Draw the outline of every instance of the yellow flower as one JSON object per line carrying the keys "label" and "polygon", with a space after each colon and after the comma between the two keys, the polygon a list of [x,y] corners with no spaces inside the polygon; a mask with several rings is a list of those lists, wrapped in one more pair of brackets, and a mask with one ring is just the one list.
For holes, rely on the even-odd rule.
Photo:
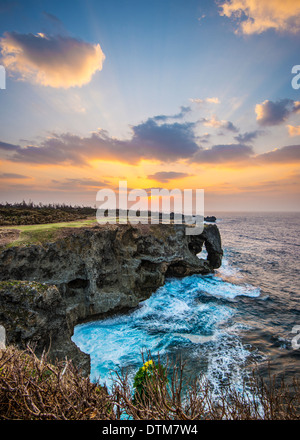
{"label": "yellow flower", "polygon": [[153,361],[151,360],[146,362],[145,362],[143,367],[141,368],[145,369],[148,369],[149,366],[153,364]]}

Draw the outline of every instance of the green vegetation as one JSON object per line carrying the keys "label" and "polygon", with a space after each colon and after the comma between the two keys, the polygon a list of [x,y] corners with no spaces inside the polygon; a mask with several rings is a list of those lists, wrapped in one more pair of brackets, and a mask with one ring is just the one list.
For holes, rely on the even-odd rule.
{"label": "green vegetation", "polygon": [[87,207],[74,206],[63,204],[50,204],[46,205],[40,204],[36,205],[31,202],[27,203],[24,201],[21,203],[7,204],[0,204],[0,226],[30,225],[37,224],[44,224],[62,222],[66,222],[94,217],[95,219],[96,210],[95,208]]}
{"label": "green vegetation", "polygon": [[9,280],[7,281],[0,281],[0,292],[7,289],[11,288],[16,289],[21,289],[23,294],[24,293],[28,293],[37,292],[42,293],[46,292],[49,287],[49,285],[45,283],[40,283],[35,281],[19,280]]}
{"label": "green vegetation", "polygon": [[96,225],[96,208],[75,206],[63,204],[52,204],[44,205],[40,204],[36,205],[31,202],[27,203],[24,201],[21,203],[7,204],[0,204],[0,247],[24,246],[32,244],[42,244],[56,240],[62,228],[75,228]]}
{"label": "green vegetation", "polygon": [[[56,240],[59,236],[62,228],[77,228],[96,225],[98,224],[96,217],[96,208],[80,206],[74,206],[63,204],[50,204],[46,205],[40,204],[36,205],[31,202],[27,203],[24,201],[21,203],[0,203],[0,247],[24,246],[34,244],[42,244]],[[116,221],[118,223],[120,218],[127,218],[128,211],[121,211],[117,208],[116,213],[116,218],[109,217],[109,213],[107,209],[101,222],[104,224]],[[165,240],[165,233],[157,228],[152,228],[152,232],[159,240]],[[142,215],[148,217],[148,222],[150,222],[151,212],[143,212]],[[159,222],[162,223],[162,214],[159,212]],[[170,229],[169,234],[175,235],[174,230]],[[15,235],[12,231],[16,231]]]}
{"label": "green vegetation", "polygon": [[136,374],[134,378],[133,387],[135,391],[134,396],[133,402],[136,404],[141,403],[144,405],[151,404],[151,398],[148,393],[150,387],[156,386],[157,389],[156,392],[163,391],[168,381],[166,374],[166,370],[163,365],[159,362],[158,364],[154,363],[152,359],[146,361]]}
{"label": "green vegetation", "polygon": [[90,219],[86,220],[81,220],[69,222],[53,223],[47,224],[27,225],[7,227],[5,228],[0,228],[0,232],[5,229],[16,230],[20,231],[19,237],[8,244],[5,245],[5,247],[19,246],[24,246],[32,244],[42,244],[53,241],[57,238],[59,232],[64,228],[78,228],[86,226],[92,226],[97,224],[95,219]]}

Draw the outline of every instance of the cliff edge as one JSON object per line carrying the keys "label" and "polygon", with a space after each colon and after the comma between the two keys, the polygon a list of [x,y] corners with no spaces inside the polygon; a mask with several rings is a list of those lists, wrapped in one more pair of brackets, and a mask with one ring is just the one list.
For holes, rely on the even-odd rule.
{"label": "cliff edge", "polygon": [[[89,371],[90,363],[89,356],[81,352],[71,339],[75,325],[84,321],[100,318],[106,315],[138,306],[140,302],[150,297],[153,292],[164,283],[166,277],[181,277],[193,274],[208,274],[220,267],[223,255],[219,231],[216,225],[206,225],[201,235],[185,235],[185,225],[105,225],[75,229],[69,228],[64,230],[61,238],[52,243],[6,248],[0,253],[0,323],[6,328],[6,342],[24,348],[28,343],[35,344],[36,353],[48,350],[51,358],[64,359],[67,355],[86,375]],[[197,257],[205,245],[207,252],[207,260]]]}

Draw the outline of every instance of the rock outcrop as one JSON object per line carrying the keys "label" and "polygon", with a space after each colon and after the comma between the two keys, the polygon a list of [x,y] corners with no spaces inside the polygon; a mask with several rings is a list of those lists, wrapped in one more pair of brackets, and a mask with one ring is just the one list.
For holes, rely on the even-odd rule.
{"label": "rock outcrop", "polygon": [[205,218],[204,216],[204,221],[209,222],[213,222],[213,223],[217,221],[215,220],[217,220],[215,216],[206,216]]}
{"label": "rock outcrop", "polygon": [[[0,259],[0,324],[5,326],[7,343],[13,343],[22,348],[28,343],[35,343],[37,352],[48,349],[51,358],[63,359],[67,355],[86,374],[89,370],[89,356],[81,352],[71,339],[75,325],[86,320],[101,318],[109,313],[113,313],[135,307],[149,296],[164,283],[166,277],[171,276],[181,277],[192,274],[208,274],[221,265],[222,256],[221,239],[217,225],[206,225],[201,235],[185,235],[185,225],[100,225],[92,228],[66,229],[61,239],[43,246],[10,247],[2,251]],[[197,254],[201,252],[204,244],[208,252],[207,260],[198,258]]]}

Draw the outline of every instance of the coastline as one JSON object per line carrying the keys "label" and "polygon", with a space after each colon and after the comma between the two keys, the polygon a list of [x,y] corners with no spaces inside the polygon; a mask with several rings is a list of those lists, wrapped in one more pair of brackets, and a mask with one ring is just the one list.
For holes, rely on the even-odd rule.
{"label": "coastline", "polygon": [[[205,274],[210,273],[221,264],[222,257],[221,238],[216,225],[206,225],[202,234],[198,236],[186,236],[184,225],[104,225],[91,228],[66,229],[65,233],[54,243],[5,248],[0,255],[1,280],[1,309],[0,322],[6,329],[8,343],[17,343],[23,349],[28,342],[35,342],[40,353],[45,349],[50,351],[51,356],[59,358],[71,357],[87,375],[89,368],[89,356],[82,353],[71,340],[75,325],[84,321],[94,319],[105,314],[135,307],[142,301],[149,297],[159,286],[163,285],[167,276],[183,277],[195,273]],[[206,260],[196,257],[204,245],[209,254]]]}

